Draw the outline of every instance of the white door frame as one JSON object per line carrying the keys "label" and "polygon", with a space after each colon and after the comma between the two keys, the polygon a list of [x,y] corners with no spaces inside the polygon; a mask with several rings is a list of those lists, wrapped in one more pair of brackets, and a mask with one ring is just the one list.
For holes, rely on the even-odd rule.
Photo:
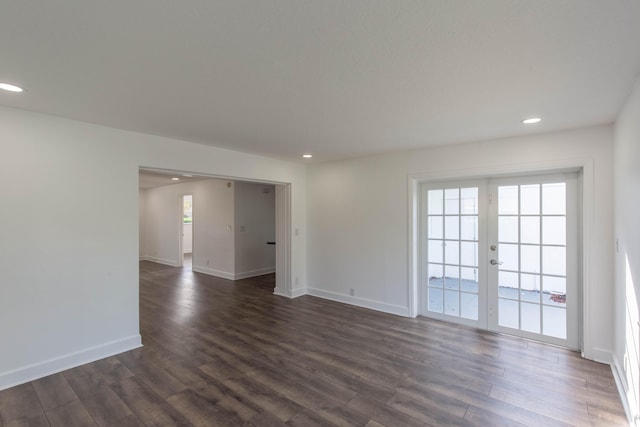
{"label": "white door frame", "polygon": [[184,225],[183,221],[184,209],[184,196],[187,194],[180,194],[178,198],[179,199],[178,203],[179,207],[178,218],[178,236],[177,234],[178,241],[177,267],[183,267],[184,263],[183,243],[184,235]]}
{"label": "white door frame", "polygon": [[594,161],[589,157],[570,160],[506,165],[496,165],[470,169],[452,170],[439,170],[426,173],[418,173],[408,174],[407,190],[408,194],[408,299],[409,317],[418,316],[419,287],[421,274],[420,261],[420,184],[432,181],[479,179],[490,177],[511,176],[519,174],[528,175],[542,174],[556,171],[579,170],[578,189],[581,199],[578,207],[578,216],[580,221],[578,235],[579,244],[578,255],[578,277],[581,297],[578,318],[581,325],[579,343],[583,356],[589,359],[598,359],[593,347],[591,334],[591,277],[590,273],[591,255],[593,243],[595,206],[594,201]]}
{"label": "white door frame", "polygon": [[291,266],[291,184],[275,184],[275,210],[276,222],[275,226],[276,234],[276,285],[274,290],[274,294],[290,297],[292,297],[291,278],[290,270]]}
{"label": "white door frame", "polygon": [[[184,265],[184,204],[184,200],[185,196],[192,196],[192,204],[193,202],[193,195],[192,191],[187,193],[183,193],[179,195],[179,202],[178,235],[178,258],[177,267],[183,267]],[[195,235],[194,230],[194,226],[192,222],[192,257],[193,255],[193,243]]]}

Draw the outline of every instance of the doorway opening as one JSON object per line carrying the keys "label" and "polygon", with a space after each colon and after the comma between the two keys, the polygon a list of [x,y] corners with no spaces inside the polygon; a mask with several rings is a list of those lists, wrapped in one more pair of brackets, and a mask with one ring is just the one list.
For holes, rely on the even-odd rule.
{"label": "doorway opening", "polygon": [[[185,267],[192,271],[231,280],[235,280],[275,273],[275,281],[272,276],[269,281],[274,284],[273,293],[291,297],[290,268],[290,231],[291,226],[290,185],[286,183],[252,181],[153,169],[140,168],[140,259],[176,267]],[[143,177],[157,182],[147,188],[143,188]]]}
{"label": "doorway opening", "polygon": [[190,270],[192,270],[193,251],[194,247],[193,242],[194,233],[193,208],[193,194],[182,195],[181,205],[182,211],[181,234],[181,244],[182,264],[183,268]]}

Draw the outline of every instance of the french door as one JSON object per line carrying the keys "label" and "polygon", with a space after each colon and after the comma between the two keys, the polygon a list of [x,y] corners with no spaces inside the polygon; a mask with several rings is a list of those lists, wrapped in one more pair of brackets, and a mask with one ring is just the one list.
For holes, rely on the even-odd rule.
{"label": "french door", "polygon": [[512,334],[572,348],[578,348],[577,225],[577,174],[550,175],[478,180],[474,181],[422,184],[422,260],[421,313],[430,317],[471,325],[484,329]]}

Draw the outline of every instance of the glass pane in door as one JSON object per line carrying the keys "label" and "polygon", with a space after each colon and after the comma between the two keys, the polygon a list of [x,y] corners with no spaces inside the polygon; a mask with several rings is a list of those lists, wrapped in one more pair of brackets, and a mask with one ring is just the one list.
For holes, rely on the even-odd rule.
{"label": "glass pane in door", "polygon": [[498,186],[497,250],[498,288],[498,326],[567,340],[567,263],[566,232],[567,228],[566,207],[566,184],[565,182]]}
{"label": "glass pane in door", "polygon": [[426,247],[427,253],[427,308],[428,312],[472,320],[478,320],[479,289],[478,282],[478,187],[460,187],[458,188],[444,188],[428,190],[427,203],[426,233],[427,241]]}

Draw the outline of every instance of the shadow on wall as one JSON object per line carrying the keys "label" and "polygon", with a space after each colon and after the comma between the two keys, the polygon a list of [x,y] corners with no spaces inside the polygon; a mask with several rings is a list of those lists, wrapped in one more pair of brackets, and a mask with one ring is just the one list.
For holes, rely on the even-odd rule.
{"label": "shadow on wall", "polygon": [[637,417],[640,406],[640,353],[639,349],[640,339],[639,328],[640,330],[640,319],[634,281],[629,262],[628,254],[625,254],[625,298],[626,302],[625,323],[625,345],[623,367],[625,377],[626,387],[625,393],[627,401],[631,407],[630,409],[632,417]]}

